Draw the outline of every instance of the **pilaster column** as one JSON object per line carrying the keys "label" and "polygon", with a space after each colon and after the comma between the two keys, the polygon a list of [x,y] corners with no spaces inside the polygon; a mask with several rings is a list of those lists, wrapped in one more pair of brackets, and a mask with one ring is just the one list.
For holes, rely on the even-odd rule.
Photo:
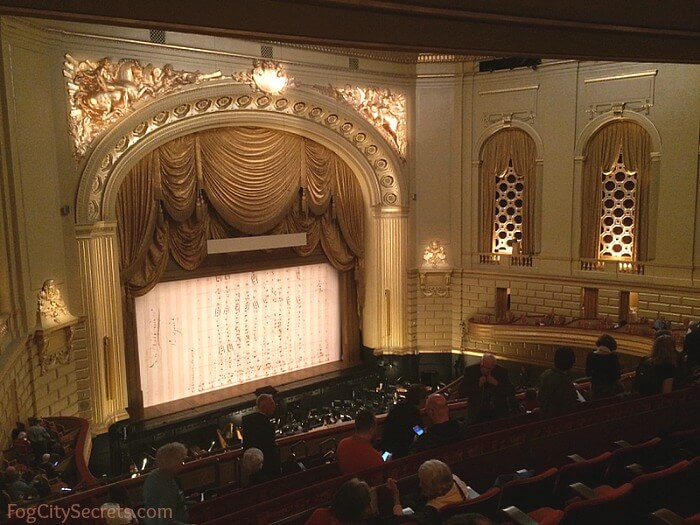
{"label": "pilaster column", "polygon": [[378,261],[378,277],[377,281],[378,305],[378,317],[380,321],[381,339],[381,351],[389,353],[405,353],[409,352],[407,322],[408,294],[408,271],[407,256],[408,228],[408,213],[404,208],[384,206],[375,210],[376,223],[377,227]]}
{"label": "pilaster column", "polygon": [[86,316],[86,340],[90,377],[92,408],[92,430],[94,434],[104,433],[112,423],[129,417],[125,410],[127,402],[126,376],[122,311],[115,221],[76,226],[76,236],[79,255],[83,302]]}

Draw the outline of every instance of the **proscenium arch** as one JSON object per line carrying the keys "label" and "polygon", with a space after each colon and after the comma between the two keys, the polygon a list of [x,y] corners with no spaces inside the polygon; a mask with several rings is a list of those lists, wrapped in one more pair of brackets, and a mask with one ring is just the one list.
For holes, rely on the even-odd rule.
{"label": "proscenium arch", "polygon": [[[477,181],[477,187],[481,188],[480,176],[483,148],[487,141],[497,133],[504,130],[513,129],[518,129],[525,132],[533,140],[536,149],[535,168],[535,190],[534,219],[535,231],[533,247],[535,255],[541,252],[542,195],[543,185],[543,162],[544,148],[542,138],[533,126],[521,121],[510,119],[496,123],[486,128],[479,136],[473,148],[472,180]],[[473,213],[472,217],[474,246],[474,253],[479,252],[479,237],[480,233],[478,226],[481,215],[481,206],[486,205],[480,195],[480,191],[476,191],[472,203]]]}
{"label": "proscenium arch", "polygon": [[589,142],[595,134],[608,124],[615,122],[632,122],[644,129],[651,139],[650,164],[650,182],[648,218],[649,229],[647,233],[646,253],[642,254],[642,260],[651,260],[655,259],[656,241],[656,228],[658,213],[659,184],[662,147],[661,137],[656,127],[650,119],[637,112],[623,109],[622,111],[609,111],[591,120],[583,129],[577,138],[574,151],[574,184],[572,228],[571,234],[573,251],[572,259],[580,259],[581,223],[583,214],[582,205],[583,166],[586,159],[584,152]]}
{"label": "proscenium arch", "polygon": [[[293,89],[284,95],[273,96],[254,92],[248,87],[228,80],[185,89],[150,102],[137,109],[102,137],[90,150],[84,162],[76,202],[76,230],[88,339],[91,390],[95,393],[94,404],[96,408],[93,424],[101,431],[108,423],[124,418],[127,404],[125,387],[110,396],[103,393],[110,389],[109,375],[114,383],[123,377],[125,366],[118,247],[116,236],[116,201],[119,187],[133,166],[146,154],[173,139],[199,131],[225,126],[253,126],[273,128],[300,135],[320,143],[338,155],[355,173],[366,201],[365,258],[367,292],[365,298],[363,321],[363,344],[379,351],[408,352],[406,317],[408,290],[407,275],[408,215],[407,185],[399,158],[379,132],[344,103],[304,89]],[[112,373],[107,374],[104,346],[108,339]]]}
{"label": "proscenium arch", "polygon": [[76,201],[76,223],[83,224],[113,220],[116,216],[116,200],[118,189],[130,170],[143,155],[176,138],[200,131],[227,126],[252,126],[272,128],[307,137],[330,149],[346,162],[357,176],[368,204],[375,209],[398,211],[407,208],[407,189],[399,158],[378,131],[362,118],[333,99],[302,89],[290,90],[287,94],[274,96],[251,92],[248,86],[227,82],[206,86],[198,86],[163,97],[134,112],[108,132],[94,148],[85,162]]}

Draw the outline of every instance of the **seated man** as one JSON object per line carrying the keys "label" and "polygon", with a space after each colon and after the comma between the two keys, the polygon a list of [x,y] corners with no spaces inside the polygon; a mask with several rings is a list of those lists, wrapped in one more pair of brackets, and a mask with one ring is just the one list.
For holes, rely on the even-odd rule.
{"label": "seated man", "polygon": [[5,479],[8,486],[7,491],[12,501],[19,501],[29,497],[35,497],[38,495],[36,490],[21,479],[19,474],[14,467],[10,466],[5,470]]}
{"label": "seated man", "polygon": [[244,453],[242,457],[242,465],[245,477],[247,476],[243,484],[245,486],[251,486],[266,481],[265,477],[262,471],[264,463],[264,456],[261,450],[254,448],[249,448]]}
{"label": "seated man", "polygon": [[264,458],[263,467],[261,473],[267,479],[273,478],[280,475],[280,454],[277,446],[274,426],[270,420],[276,409],[276,402],[271,394],[260,394],[256,401],[256,411],[243,417],[242,422],[243,445],[245,449],[256,448],[262,451]]}
{"label": "seated man", "polygon": [[419,436],[410,448],[411,453],[422,451],[441,446],[458,441],[464,437],[465,433],[463,425],[449,417],[449,409],[447,399],[440,394],[433,394],[428,397],[425,408],[427,417],[432,425]]}
{"label": "seated man", "polygon": [[380,453],[372,447],[372,442],[375,436],[377,427],[374,414],[368,410],[361,410],[356,414],[355,421],[355,433],[351,436],[343,439],[339,442],[336,453],[339,468],[342,474],[349,474],[359,472],[382,464],[383,463]]}
{"label": "seated man", "polygon": [[487,353],[483,355],[479,364],[471,365],[465,368],[464,374],[459,390],[460,397],[467,399],[468,403],[467,409],[468,413],[468,424],[484,422],[507,416],[515,408],[515,389],[511,383],[506,369],[497,364],[495,356]]}
{"label": "seated man", "polygon": [[36,418],[30,417],[29,420],[29,426],[27,430],[27,439],[31,442],[35,454],[39,457],[44,453],[50,450],[53,443],[51,436],[40,420]]}

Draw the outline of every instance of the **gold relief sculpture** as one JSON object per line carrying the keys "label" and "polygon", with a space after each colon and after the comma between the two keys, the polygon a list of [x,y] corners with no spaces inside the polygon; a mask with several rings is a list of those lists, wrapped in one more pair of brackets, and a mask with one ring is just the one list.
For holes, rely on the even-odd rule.
{"label": "gold relief sculpture", "polygon": [[69,120],[70,132],[75,148],[75,155],[78,159],[83,156],[93,139],[109,126],[129,113],[136,102],[168,93],[186,85],[197,84],[203,81],[221,77],[220,71],[208,74],[198,72],[177,71],[169,63],[160,68],[148,63],[145,67],[136,59],[121,59],[115,62],[109,56],[96,60],[77,60],[66,53],[63,72],[68,81],[67,88],[70,107]]}
{"label": "gold relief sculpture", "polygon": [[277,95],[281,94],[289,87],[295,85],[294,79],[288,76],[281,65],[270,60],[255,60],[253,70],[249,72],[239,72],[232,75],[233,80],[249,85],[253,89],[271,95]]}
{"label": "gold relief sculpture", "polygon": [[63,300],[61,293],[54,280],[46,280],[43,285],[37,297],[36,326],[32,335],[31,333],[26,345],[32,344],[37,347],[42,374],[53,367],[70,362],[75,326],[79,320],[69,312]]}
{"label": "gold relief sculpture", "polygon": [[446,254],[443,246],[437,241],[432,241],[425,249],[423,257],[426,263],[432,265],[433,268],[435,268],[439,265],[445,264]]}
{"label": "gold relief sculpture", "polygon": [[343,88],[337,88],[329,84],[328,86],[314,86],[315,89],[327,95],[348,103],[379,131],[392,145],[404,160],[406,155],[406,96],[401,93],[395,93],[388,89],[373,87],[363,88],[347,85]]}

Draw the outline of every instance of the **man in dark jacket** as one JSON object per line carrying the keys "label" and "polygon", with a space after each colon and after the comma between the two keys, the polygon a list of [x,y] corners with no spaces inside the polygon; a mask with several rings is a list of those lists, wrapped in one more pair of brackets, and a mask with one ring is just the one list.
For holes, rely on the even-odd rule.
{"label": "man in dark jacket", "polygon": [[495,356],[487,353],[482,356],[480,364],[471,365],[465,368],[463,379],[459,389],[460,397],[467,398],[468,424],[477,423],[488,421],[507,416],[515,408],[515,390],[510,380],[506,369],[497,364]]}
{"label": "man in dark jacket", "polygon": [[410,448],[410,452],[414,453],[446,445],[457,441],[461,439],[466,435],[463,426],[456,420],[450,419],[448,403],[446,398],[440,394],[433,394],[428,397],[426,404],[426,414],[432,425],[420,436],[416,440]]}
{"label": "man in dark jacket", "polygon": [[425,406],[427,395],[426,387],[421,384],[413,384],[407,390],[405,400],[401,401],[391,408],[384,423],[381,446],[383,451],[387,451],[391,453],[393,460],[407,455],[410,447],[415,438],[414,427],[423,425],[421,410]]}
{"label": "man in dark jacket", "polygon": [[242,417],[242,429],[244,450],[251,448],[256,448],[262,451],[264,457],[262,475],[268,479],[275,477],[280,475],[280,457],[279,450],[275,442],[276,439],[274,427],[270,420],[274,413],[276,408],[276,404],[271,394],[260,394],[256,401],[256,412]]}

